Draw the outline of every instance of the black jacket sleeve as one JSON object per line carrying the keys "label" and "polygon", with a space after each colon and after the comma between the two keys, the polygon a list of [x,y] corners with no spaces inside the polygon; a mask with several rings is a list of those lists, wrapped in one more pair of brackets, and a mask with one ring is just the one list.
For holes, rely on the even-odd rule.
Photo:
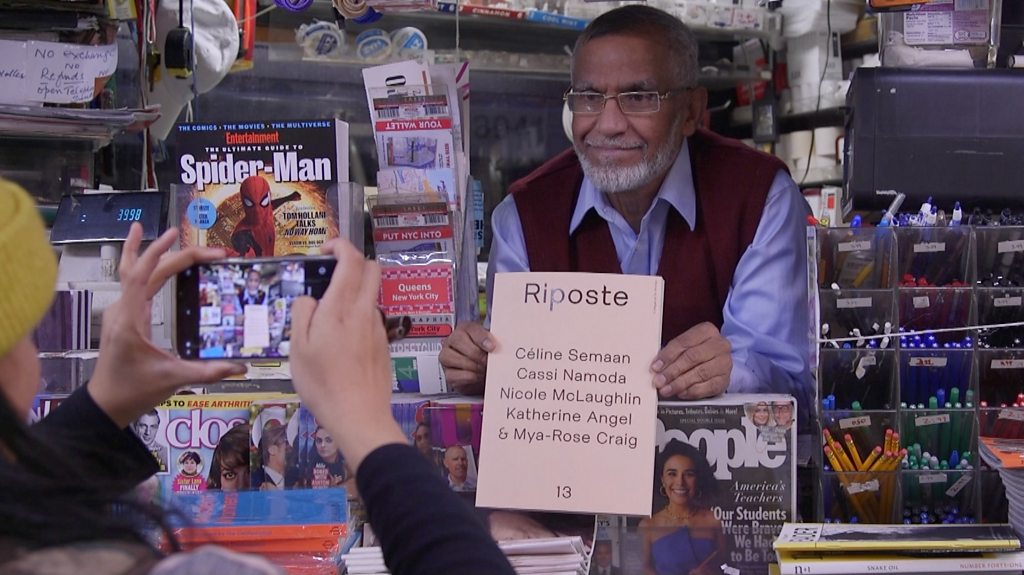
{"label": "black jacket sleeve", "polygon": [[154,457],[139,439],[128,429],[120,429],[93,400],[83,386],[73,393],[44,418],[29,430],[35,437],[63,455],[66,467],[99,482],[104,482],[119,490],[127,491],[158,471],[159,467]]}
{"label": "black jacket sleeve", "polygon": [[364,459],[356,474],[358,488],[366,506],[370,523],[381,542],[385,562],[393,575],[440,574],[452,575],[467,574],[513,575],[514,571],[472,508],[459,498],[438,475],[424,456],[411,446],[393,444],[379,447]]}

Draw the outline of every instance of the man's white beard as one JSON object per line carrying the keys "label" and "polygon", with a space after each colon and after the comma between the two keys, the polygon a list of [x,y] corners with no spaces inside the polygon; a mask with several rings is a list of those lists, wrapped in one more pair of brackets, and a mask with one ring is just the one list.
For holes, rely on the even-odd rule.
{"label": "man's white beard", "polygon": [[[669,138],[663,147],[650,154],[644,155],[638,163],[624,167],[601,165],[591,162],[586,155],[586,143],[582,146],[573,145],[584,173],[598,191],[611,194],[633,191],[647,185],[666,174],[678,155],[680,147],[673,144],[678,141],[678,134],[681,124],[681,117],[677,117],[672,126]],[[600,140],[592,138],[591,143],[606,146],[629,148],[634,144],[626,140]]]}

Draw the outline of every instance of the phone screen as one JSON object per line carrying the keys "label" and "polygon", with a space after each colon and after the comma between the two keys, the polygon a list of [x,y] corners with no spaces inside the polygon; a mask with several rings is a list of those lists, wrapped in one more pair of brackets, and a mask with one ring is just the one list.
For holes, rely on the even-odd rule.
{"label": "phone screen", "polygon": [[328,287],[336,262],[332,257],[296,257],[291,258],[237,259],[196,265],[180,273],[177,279],[177,350],[182,357],[192,359],[267,359],[288,357],[291,337],[291,304],[298,297],[305,294],[319,299]]}

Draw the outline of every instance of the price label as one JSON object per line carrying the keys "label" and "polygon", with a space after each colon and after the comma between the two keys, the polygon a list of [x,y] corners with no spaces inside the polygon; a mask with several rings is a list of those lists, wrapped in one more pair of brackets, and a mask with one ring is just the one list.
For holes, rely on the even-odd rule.
{"label": "price label", "polygon": [[952,485],[946,490],[945,494],[949,497],[953,497],[957,495],[964,487],[972,481],[972,476],[969,474],[964,474]]}
{"label": "price label", "polygon": [[1007,297],[993,298],[993,303],[994,307],[1020,307],[1024,301],[1021,296],[1009,296]]}
{"label": "price label", "polygon": [[946,474],[940,473],[926,473],[928,474],[923,474],[918,477],[919,483],[923,485],[928,484],[942,483],[946,483],[947,479]]}
{"label": "price label", "polygon": [[1024,240],[1012,240],[1008,241],[1004,241],[998,242],[997,247],[998,253],[1017,252],[1024,251]]}
{"label": "price label", "polygon": [[999,413],[998,419],[1007,419],[1017,421],[1024,421],[1024,410],[1016,409],[1002,409]]}
{"label": "price label", "polygon": [[867,427],[871,427],[871,420],[869,415],[840,419],[839,422],[840,429],[846,429]]}
{"label": "price label", "polygon": [[947,357],[911,357],[909,360],[909,366],[914,367],[945,367],[947,364]]}
{"label": "price label", "polygon": [[916,296],[918,297],[913,297],[912,302],[913,307],[917,309],[930,307],[930,301],[928,296]]}
{"label": "price label", "polygon": [[1024,368],[1024,359],[993,359],[991,363],[991,369],[1017,369]]}
{"label": "price label", "polygon": [[921,242],[913,245],[913,253],[932,253],[943,252],[946,250],[946,246],[945,242]]}
{"label": "price label", "polygon": [[846,252],[870,250],[871,248],[871,240],[866,240],[864,241],[855,241],[838,243],[837,250],[842,253]]}
{"label": "price label", "polygon": [[950,414],[935,414],[937,415],[921,416],[915,418],[915,424],[917,427],[921,427],[939,424],[950,423]]}
{"label": "price label", "polygon": [[864,308],[868,308],[872,307],[872,298],[868,297],[861,298],[845,298],[837,299],[837,308],[842,309]]}
{"label": "price label", "polygon": [[878,491],[880,487],[880,483],[878,479],[876,479],[869,481],[860,483],[856,482],[852,482],[848,484],[847,490],[850,495],[853,495],[864,492],[871,492]]}

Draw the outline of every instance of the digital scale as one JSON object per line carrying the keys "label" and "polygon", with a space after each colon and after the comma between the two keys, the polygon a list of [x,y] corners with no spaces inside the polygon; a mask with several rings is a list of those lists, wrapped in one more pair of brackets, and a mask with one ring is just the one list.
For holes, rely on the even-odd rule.
{"label": "digital scale", "polygon": [[[93,305],[91,313],[93,339],[98,342],[100,321],[104,310],[120,296],[121,288],[117,276],[117,268],[123,243],[132,224],[138,222],[143,228],[143,245],[158,238],[166,228],[168,208],[168,193],[158,191],[129,191],[107,192],[102,191],[68,195],[61,199],[50,234],[51,244],[61,247],[57,283],[57,290],[89,290],[93,292]],[[154,297],[152,308],[153,344],[168,350],[171,346],[171,323],[169,319],[171,290],[166,286]]]}

